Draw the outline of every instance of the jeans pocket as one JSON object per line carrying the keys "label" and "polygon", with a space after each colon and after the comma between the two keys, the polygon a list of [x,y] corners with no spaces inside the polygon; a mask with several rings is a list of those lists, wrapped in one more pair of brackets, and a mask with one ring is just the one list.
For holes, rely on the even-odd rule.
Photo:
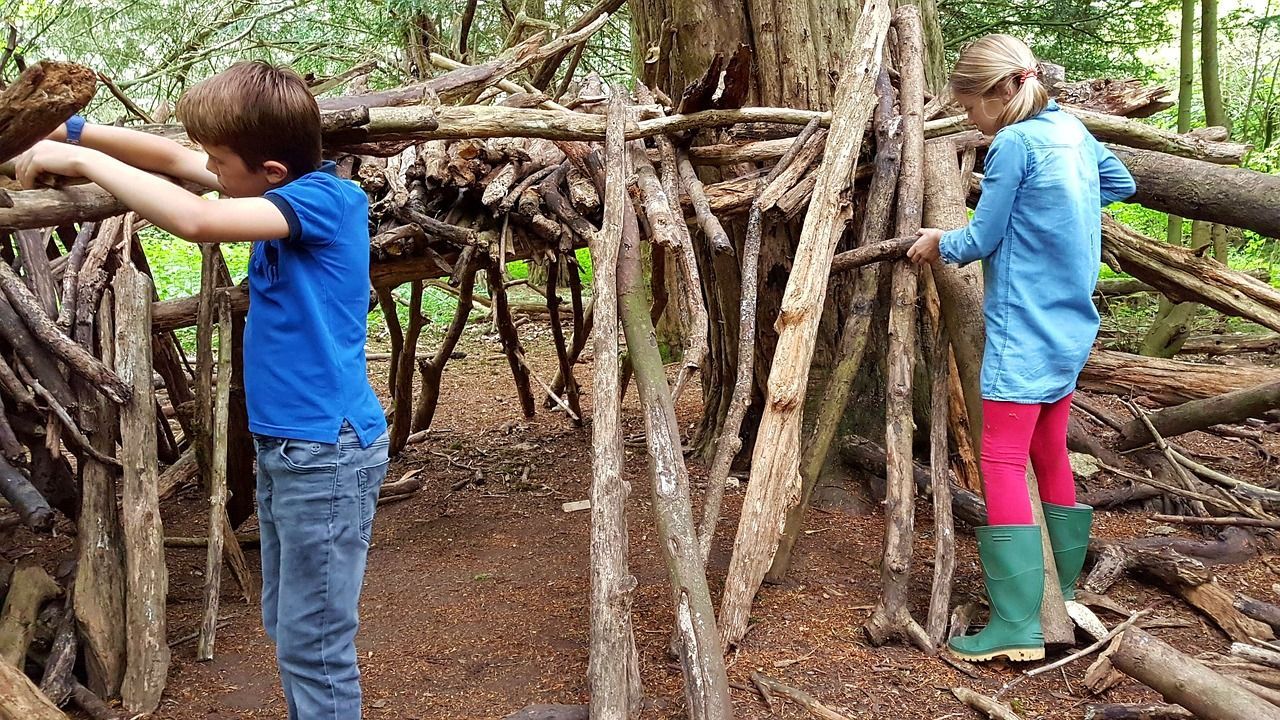
{"label": "jeans pocket", "polygon": [[278,450],[280,459],[289,470],[299,473],[331,472],[337,469],[336,454],[336,446],[331,444],[285,439],[280,444]]}
{"label": "jeans pocket", "polygon": [[360,528],[360,538],[367,543],[371,540],[372,526],[380,489],[387,473],[389,465],[389,459],[383,459],[375,464],[358,469],[357,476],[359,488]]}

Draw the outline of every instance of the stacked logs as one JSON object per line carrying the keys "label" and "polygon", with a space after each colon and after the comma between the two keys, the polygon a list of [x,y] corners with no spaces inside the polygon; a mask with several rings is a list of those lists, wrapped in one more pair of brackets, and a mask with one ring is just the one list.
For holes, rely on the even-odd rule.
{"label": "stacked logs", "polygon": [[[724,717],[728,694],[720,648],[741,638],[751,601],[780,538],[752,528],[783,526],[793,544],[816,471],[823,463],[859,363],[869,314],[849,324],[839,350],[844,374],[819,422],[826,444],[800,448],[795,388],[803,387],[826,283],[832,274],[857,273],[855,293],[873,303],[881,271],[893,282],[890,432],[875,464],[890,467],[891,527],[884,567],[885,592],[868,629],[877,643],[901,634],[931,652],[947,630],[949,572],[940,569],[926,629],[904,608],[915,487],[928,488],[964,522],[981,522],[967,418],[974,334],[954,312],[981,316],[959,289],[964,275],[917,275],[900,259],[923,210],[936,218],[960,215],[985,141],[925,93],[916,69],[922,43],[911,7],[897,14],[898,68],[880,67],[889,24],[888,7],[871,1],[862,24],[862,72],[832,113],[743,107],[746,56],[722,61],[677,102],[639,91],[634,99],[589,77],[569,101],[509,79],[582,43],[608,16],[597,12],[548,44],[534,37],[489,63],[472,67],[433,57],[447,72],[414,86],[322,101],[326,153],[369,193],[373,297],[387,319],[393,450],[398,452],[429,429],[445,367],[477,303],[487,306],[526,416],[541,403],[583,421],[574,367],[592,336],[597,360],[616,357],[620,327],[632,351],[625,366],[597,365],[593,545],[592,687],[628,708],[639,702],[628,608],[634,581],[627,572],[617,411],[605,399],[633,373],[645,414],[655,506],[678,619],[675,647],[688,680],[690,716]],[[166,676],[164,549],[158,506],[179,487],[202,479],[212,502],[202,658],[212,655],[220,569],[224,555],[247,598],[254,595],[233,531],[251,512],[252,482],[237,354],[247,297],[215,250],[205,253],[199,296],[158,302],[137,233],[143,225],[98,187],[74,184],[41,190],[0,189],[0,452],[0,490],[17,522],[40,534],[73,522],[78,540],[74,581],[26,565],[11,573],[0,628],[0,707],[22,708],[15,717],[61,717],[56,708],[71,701],[95,717],[107,716],[100,699],[119,696],[131,712],[154,710]],[[719,492],[710,492],[697,527],[672,404],[704,361],[709,328],[694,238],[742,266],[740,358],[753,357],[760,227],[805,214],[811,204],[781,322],[785,362],[769,369],[771,402],[751,484],[762,509],[745,511],[718,629],[703,567],[719,512]],[[1166,437],[1264,414],[1275,406],[1276,373],[1246,366],[1227,369],[1097,351],[1082,377],[1084,387],[1176,407],[1124,423],[1091,413],[1118,429],[1125,449],[1142,447],[1153,474],[1137,477],[1202,520],[1214,510],[1272,523],[1280,492],[1233,479],[1197,464]],[[1161,93],[1126,82],[1059,87],[1066,106],[1105,142],[1121,145],[1151,206],[1276,235],[1275,179],[1235,167],[1245,149],[1211,134],[1175,135],[1124,119],[1159,107]],[[1105,259],[1149,288],[1280,330],[1280,294],[1260,280],[1106,222]],[[76,67],[42,63],[0,97],[14,121],[0,124],[0,164],[88,103],[94,76]],[[557,377],[539,378],[526,361],[505,263],[535,257],[550,268],[538,308],[550,320],[558,361]],[[917,354],[933,373],[933,474],[911,465],[911,383]],[[646,339],[669,301],[688,330],[680,375],[670,384]],[[422,293],[442,288],[458,297],[458,310],[432,355],[420,355]],[[742,444],[738,434],[754,373],[743,363],[713,470],[719,488]],[[590,245],[595,259],[619,258],[597,273],[589,302],[579,280],[575,250]],[[648,242],[656,278],[671,264],[675,276],[644,297],[639,245]],[[196,325],[197,367],[189,364],[173,331]],[[738,177],[703,186],[699,166],[735,167]],[[721,223],[746,215],[746,243],[736,247]],[[392,289],[409,284],[409,321],[401,326]],[[1202,574],[1177,592],[1220,599]],[[964,449],[946,473],[947,440]],[[146,128],[183,142],[180,127]],[[222,353],[213,371],[215,325]]]}

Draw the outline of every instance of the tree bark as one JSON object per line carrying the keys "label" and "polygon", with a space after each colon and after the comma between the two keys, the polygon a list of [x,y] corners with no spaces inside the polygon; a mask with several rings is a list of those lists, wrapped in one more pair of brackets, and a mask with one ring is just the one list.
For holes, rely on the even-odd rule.
{"label": "tree bark", "polygon": [[[1148,417],[1159,433],[1166,438],[1206,428],[1215,425],[1236,423],[1252,417],[1258,417],[1273,409],[1280,408],[1280,379],[1267,384],[1239,390],[1215,397],[1192,401],[1154,413]],[[1139,419],[1126,424],[1120,432],[1119,450],[1127,450],[1137,448],[1153,440],[1144,423]]]}
{"label": "tree bark", "polygon": [[[675,622],[681,665],[684,673],[687,710],[690,720],[727,720],[732,717],[732,706],[713,608],[700,553],[690,500],[688,477],[680,449],[680,435],[645,296],[639,256],[639,236],[625,231],[639,225],[625,219],[618,273],[619,296],[623,325],[645,419],[654,508],[661,550],[667,566],[675,608]],[[628,216],[633,212],[628,204],[623,210]]]}
{"label": "tree bark", "polygon": [[0,92],[0,163],[12,158],[46,137],[65,121],[87,105],[95,93],[97,82],[95,74],[87,68],[76,64],[44,60],[30,67],[11,85]]}
{"label": "tree bark", "polygon": [[878,75],[889,18],[888,4],[875,0],[866,5],[856,33],[858,53],[851,58],[836,104],[831,136],[836,142],[826,150],[778,319],[778,341],[770,374],[767,402],[757,435],[752,470],[725,587],[720,618],[723,643],[733,646],[745,635],[750,605],[776,550],[785,512],[799,500],[800,480],[798,471],[802,404],[832,257],[842,228],[834,226],[840,199],[848,184],[875,101],[874,80]]}
{"label": "tree bark", "polygon": [[0,720],[68,720],[67,716],[53,704],[21,670],[6,663],[0,663]]}
{"label": "tree bark", "polygon": [[1123,635],[1118,649],[1111,658],[1115,667],[1159,692],[1166,700],[1174,702],[1188,709],[1197,717],[1207,720],[1237,720],[1244,717],[1253,720],[1280,720],[1280,709],[1246,690],[1233,680],[1221,675],[1142,630],[1130,627]]}
{"label": "tree bark", "polygon": [[37,617],[43,604],[47,601],[60,595],[62,591],[56,582],[39,566],[27,565],[17,569],[13,574],[0,617],[0,664],[20,669],[24,668],[26,655],[36,630]]}
{"label": "tree bark", "polygon": [[25,525],[34,531],[43,533],[52,530],[56,518],[47,501],[26,476],[6,461],[0,458],[0,494],[18,513],[20,518]]}
{"label": "tree bark", "polygon": [[621,399],[615,389],[619,386],[618,297],[618,257],[626,221],[635,217],[623,211],[629,201],[626,190],[627,156],[622,135],[625,107],[622,92],[615,90],[610,109],[610,130],[606,150],[608,173],[603,227],[592,242],[594,305],[593,337],[594,357],[592,444],[593,481],[591,491],[591,641],[588,672],[591,717],[603,720],[623,720],[637,715],[642,692],[631,615],[631,607],[637,582],[628,569],[628,532],[625,507],[631,484],[622,477]]}
{"label": "tree bark", "polygon": [[152,288],[147,278],[127,263],[117,271],[113,285],[116,302],[116,372],[130,392],[127,402],[121,408],[121,461],[124,468],[122,496],[127,595],[126,614],[127,659],[121,694],[125,707],[132,712],[153,712],[158,706],[164,688],[170,657],[166,636],[166,598],[168,585],[157,491],[155,409],[151,390],[150,319]]}
{"label": "tree bark", "polygon": [[1209,398],[1252,387],[1271,384],[1280,380],[1280,371],[1264,367],[1235,365],[1210,365],[1183,361],[1158,359],[1105,350],[1095,350],[1086,363],[1079,379],[1079,388],[1093,392],[1144,397],[1164,406],[1181,404],[1193,400]]}

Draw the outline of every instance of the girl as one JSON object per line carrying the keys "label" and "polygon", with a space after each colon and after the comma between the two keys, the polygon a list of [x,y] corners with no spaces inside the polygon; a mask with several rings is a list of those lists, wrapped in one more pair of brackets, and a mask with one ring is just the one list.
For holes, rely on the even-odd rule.
{"label": "girl", "polygon": [[984,263],[986,341],[981,377],[983,408],[981,463],[989,525],[975,531],[992,612],[987,626],[975,635],[952,639],[948,645],[954,654],[976,661],[1004,656],[1012,660],[1033,660],[1045,657],[1040,619],[1044,574],[1040,529],[1034,523],[1025,476],[1028,454],[1035,471],[1064,598],[1074,598],[1074,586],[1082,568],[1092,520],[1092,508],[1076,503],[1074,479],[1066,449],[1066,431],[1073,390],[1097,333],[1100,319],[1091,299],[1100,267],[1101,207],[1133,195],[1136,186],[1126,168],[1072,116],[1058,109],[1038,79],[1037,60],[1026,45],[1008,35],[988,35],[969,46],[958,59],[949,88],[979,131],[994,136],[985,159],[981,197],[969,226],[946,232],[926,227],[907,255],[916,262]]}

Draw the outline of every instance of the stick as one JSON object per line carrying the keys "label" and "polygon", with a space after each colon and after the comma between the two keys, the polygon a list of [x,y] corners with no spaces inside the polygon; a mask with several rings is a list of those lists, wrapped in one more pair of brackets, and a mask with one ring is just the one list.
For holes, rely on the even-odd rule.
{"label": "stick", "polygon": [[950,692],[960,701],[971,708],[994,720],[1022,720],[1010,707],[991,698],[964,687],[953,687]]}
{"label": "stick", "polygon": [[851,720],[848,716],[839,713],[819,701],[810,694],[753,671],[751,675],[752,680],[760,689],[762,695],[771,709],[770,694],[783,697],[801,706],[813,716],[825,720]]}
{"label": "stick", "polygon": [[994,697],[998,700],[1014,687],[1025,680],[1051,671],[1067,665],[1085,657],[1099,650],[1117,636],[1133,625],[1137,620],[1149,614],[1149,609],[1131,614],[1129,618],[1117,626],[1094,643],[1083,649],[1054,662],[1025,672],[1020,676],[1004,684]]}
{"label": "stick", "polygon": [[619,368],[617,260],[622,240],[626,196],[627,157],[621,136],[626,105],[620,93],[611,100],[609,120],[611,131],[605,150],[609,160],[603,226],[591,243],[594,273],[593,280],[595,314],[592,335],[595,359],[592,389],[593,416],[592,431],[590,651],[588,665],[591,717],[626,718],[637,708],[642,693],[630,610],[636,584],[627,564],[628,534],[625,505],[631,487],[622,477],[623,461],[620,397],[616,390],[619,380]]}
{"label": "stick", "polygon": [[216,397],[211,431],[212,439],[211,474],[209,480],[209,522],[204,591],[204,613],[197,650],[197,660],[207,661],[212,659],[216,633],[220,594],[225,524],[224,520],[227,489],[226,479],[227,461],[227,421],[230,389],[231,331],[231,320],[228,302],[225,296],[220,296],[218,304],[218,367]]}
{"label": "stick", "polygon": [[[763,209],[757,197],[750,211],[741,261],[741,285],[739,311],[739,330],[736,375],[728,410],[717,441],[716,451],[711,464],[699,535],[700,548],[704,565],[708,559],[720,513],[726,483],[732,464],[742,447],[741,428],[754,386],[754,354],[758,297],[759,258],[761,246]],[[795,140],[762,183],[765,188],[790,165],[800,150],[818,130],[818,123],[812,120]]]}
{"label": "stick", "polygon": [[837,205],[849,182],[875,102],[874,81],[878,75],[889,19],[889,5],[879,0],[868,2],[858,23],[855,51],[836,95],[832,139],[824,155],[777,321],[779,335],[768,383],[768,398],[755,443],[751,473],[724,588],[720,617],[723,644],[734,645],[746,634],[750,607],[774,555],[787,511],[799,501],[801,486],[799,474],[801,409],[829,275],[830,259],[844,227],[835,223]]}
{"label": "stick", "polygon": [[1274,529],[1280,529],[1280,520],[1238,517],[1198,517],[1160,514],[1156,514],[1151,517],[1152,521],[1168,523],[1196,525],[1254,527]]}

